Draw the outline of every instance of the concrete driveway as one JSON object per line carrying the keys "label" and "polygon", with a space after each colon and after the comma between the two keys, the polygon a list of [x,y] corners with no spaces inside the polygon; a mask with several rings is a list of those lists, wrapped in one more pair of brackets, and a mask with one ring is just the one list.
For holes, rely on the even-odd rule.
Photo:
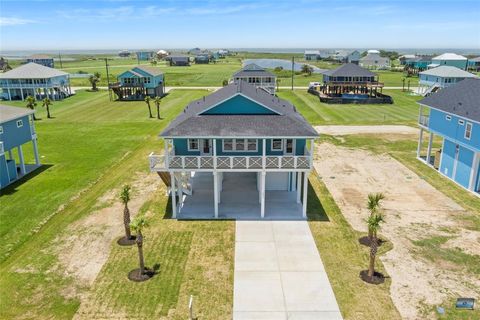
{"label": "concrete driveway", "polygon": [[319,320],[326,319],[333,320],[342,319],[335,297],[307,222],[303,221],[236,221],[236,232],[234,284],[234,320],[250,319],[315,319]]}

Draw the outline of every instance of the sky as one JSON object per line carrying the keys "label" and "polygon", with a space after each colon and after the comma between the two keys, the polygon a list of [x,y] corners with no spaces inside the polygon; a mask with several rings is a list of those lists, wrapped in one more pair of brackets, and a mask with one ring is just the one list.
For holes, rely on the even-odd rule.
{"label": "sky", "polygon": [[234,0],[212,1],[205,0],[187,1],[160,0],[154,1],[103,0],[63,1],[40,0],[34,1],[12,0],[0,0],[0,51],[17,50],[144,49],[162,49],[199,47],[204,48],[429,48],[480,48],[480,0],[474,0],[382,0],[353,0],[349,1],[305,0],[288,1],[284,0]]}

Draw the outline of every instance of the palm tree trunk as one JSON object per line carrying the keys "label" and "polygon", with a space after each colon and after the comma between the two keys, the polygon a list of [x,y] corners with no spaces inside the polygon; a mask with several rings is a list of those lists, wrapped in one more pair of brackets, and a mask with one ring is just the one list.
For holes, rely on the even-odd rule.
{"label": "palm tree trunk", "polygon": [[137,236],[137,241],[136,239],[138,250],[139,255],[139,259],[140,273],[143,275],[145,273],[145,269],[143,251],[143,236],[140,231]]}
{"label": "palm tree trunk", "polygon": [[148,105],[149,113],[149,117],[152,118],[153,118],[152,112],[151,111],[151,107],[149,103]]}
{"label": "palm tree trunk", "polygon": [[47,118],[51,118],[49,107],[48,104],[46,108],[47,110]]}
{"label": "palm tree trunk", "polygon": [[124,211],[124,223],[126,238],[129,239],[131,238],[130,221],[130,214],[129,209],[127,204],[125,204]]}
{"label": "palm tree trunk", "polygon": [[375,271],[374,268],[375,261],[377,250],[377,239],[374,237],[373,237],[371,242],[370,259],[369,266],[368,275],[371,279],[373,276]]}
{"label": "palm tree trunk", "polygon": [[158,103],[157,105],[157,119],[161,119],[160,116],[160,107]]}

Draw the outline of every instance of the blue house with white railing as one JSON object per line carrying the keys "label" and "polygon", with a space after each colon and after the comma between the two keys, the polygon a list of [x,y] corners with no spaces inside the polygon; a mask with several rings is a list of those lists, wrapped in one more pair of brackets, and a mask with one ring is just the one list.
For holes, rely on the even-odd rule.
{"label": "blue house with white railing", "polygon": [[234,214],[247,218],[257,217],[270,218],[280,215],[286,210],[301,219],[306,217],[307,185],[308,175],[312,167],[314,145],[313,141],[318,135],[314,128],[298,113],[293,105],[287,101],[271,95],[253,84],[241,80],[235,81],[213,93],[189,104],[184,110],[160,135],[164,140],[165,150],[163,155],[150,154],[150,168],[161,176],[171,188],[173,217],[209,218],[228,217]]}
{"label": "blue house with white railing", "polygon": [[[23,108],[0,105],[0,189],[5,187],[40,167],[40,161],[37,143],[37,138],[32,117],[34,111],[29,109]],[[22,146],[31,142],[33,149],[35,164],[26,164]]]}
{"label": "blue house with white railing", "polygon": [[164,73],[159,68],[148,66],[137,66],[118,75],[118,82],[109,85],[110,87],[118,97],[119,100],[142,100],[147,96],[153,98],[157,96],[161,98],[164,94],[165,81],[164,83]]}
{"label": "blue house with white railing", "polygon": [[434,68],[423,71],[419,73],[419,84],[418,93],[419,93],[425,96],[439,90],[455,84],[467,78],[478,78],[478,76],[463,70],[456,67],[448,66],[440,66]]}
{"label": "blue house with white railing", "polygon": [[[442,174],[476,195],[480,195],[480,79],[469,78],[420,100],[420,114],[419,118],[420,132],[417,153],[418,159],[435,168]],[[432,149],[434,135],[440,136],[443,140],[441,149],[436,151]],[[423,132],[429,133],[429,141],[425,152],[422,147]]]}

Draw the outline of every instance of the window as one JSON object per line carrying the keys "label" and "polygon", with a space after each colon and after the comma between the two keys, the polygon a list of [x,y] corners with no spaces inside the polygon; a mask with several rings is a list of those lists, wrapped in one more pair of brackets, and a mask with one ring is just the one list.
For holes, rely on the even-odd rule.
{"label": "window", "polygon": [[248,152],[255,152],[258,150],[257,147],[257,140],[255,139],[224,139],[223,142],[223,151],[228,151],[239,152],[243,151]]}
{"label": "window", "polygon": [[3,126],[0,126],[0,134],[3,134]]}
{"label": "window", "polygon": [[463,121],[465,120],[460,120],[462,119],[458,120],[458,124],[463,126],[465,122]]}
{"label": "window", "polygon": [[188,139],[188,151],[199,151],[199,140],[197,139]]}
{"label": "window", "polygon": [[271,148],[272,151],[282,151],[283,149],[282,139],[272,139],[272,143]]}
{"label": "window", "polygon": [[17,128],[23,127],[23,121],[21,120],[17,120],[16,124],[17,126]]}
{"label": "window", "polygon": [[465,139],[466,139],[470,140],[472,131],[472,127],[473,127],[472,123],[467,122],[466,124],[465,131],[465,137],[464,135]]}
{"label": "window", "polygon": [[451,121],[451,116],[450,115],[446,115],[446,117],[445,117],[447,121]]}

